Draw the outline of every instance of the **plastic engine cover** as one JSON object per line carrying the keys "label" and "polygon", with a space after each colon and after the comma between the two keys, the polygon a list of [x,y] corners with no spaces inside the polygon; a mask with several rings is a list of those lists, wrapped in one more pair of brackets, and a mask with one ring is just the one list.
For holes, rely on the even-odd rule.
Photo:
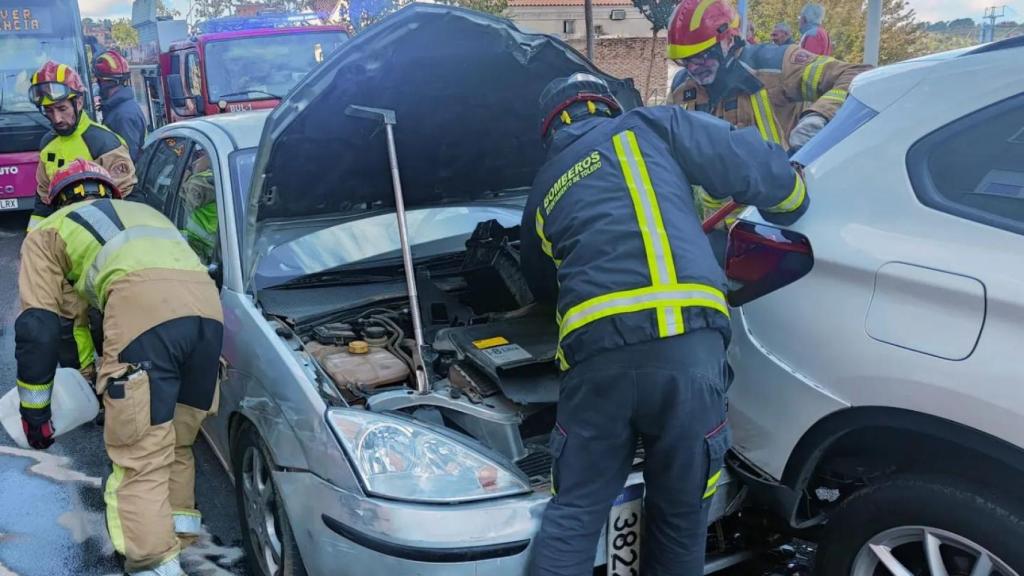
{"label": "plastic engine cover", "polygon": [[469,361],[497,383],[506,397],[519,404],[552,403],[558,400],[559,372],[554,360],[557,346],[557,326],[553,319],[537,316],[528,316],[480,325],[442,329],[437,336],[438,341],[447,340],[466,357]]}

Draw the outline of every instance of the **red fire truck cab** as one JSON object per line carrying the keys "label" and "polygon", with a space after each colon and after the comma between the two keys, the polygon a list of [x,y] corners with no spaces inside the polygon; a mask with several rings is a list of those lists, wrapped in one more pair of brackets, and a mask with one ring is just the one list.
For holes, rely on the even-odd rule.
{"label": "red fire truck cab", "polygon": [[173,43],[168,51],[160,54],[159,63],[163,116],[154,123],[172,122],[185,118],[214,114],[272,108],[313,68],[350,37],[347,28],[340,26],[310,25],[304,16],[259,17],[235,17],[212,20],[201,24],[198,34],[189,39]]}

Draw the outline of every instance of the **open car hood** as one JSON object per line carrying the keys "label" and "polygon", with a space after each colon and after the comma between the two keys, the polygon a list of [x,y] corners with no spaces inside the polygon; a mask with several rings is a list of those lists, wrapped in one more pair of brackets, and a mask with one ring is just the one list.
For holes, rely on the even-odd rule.
{"label": "open car hood", "polygon": [[256,258],[270,247],[258,241],[261,231],[272,222],[339,216],[364,207],[392,207],[394,203],[385,132],[380,124],[345,114],[349,104],[396,111],[396,145],[407,208],[442,202],[463,202],[529,186],[546,155],[539,137],[539,95],[550,80],[583,70],[604,78],[627,110],[640,105],[641,99],[631,80],[620,80],[599,71],[577,51],[556,37],[522,31],[508,20],[454,7],[430,4],[410,4],[371,27],[338,50],[300,82],[268,118],[262,136],[247,207],[246,258],[249,278]]}

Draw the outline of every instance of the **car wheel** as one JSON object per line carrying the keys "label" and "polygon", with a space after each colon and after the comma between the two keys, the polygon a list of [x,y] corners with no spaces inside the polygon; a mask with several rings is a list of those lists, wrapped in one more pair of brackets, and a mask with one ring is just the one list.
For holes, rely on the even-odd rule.
{"label": "car wheel", "polygon": [[904,477],[868,487],[852,495],[834,511],[822,533],[815,564],[815,573],[821,576],[1024,576],[1024,515],[966,484],[944,479]]}
{"label": "car wheel", "polygon": [[255,428],[247,423],[239,430],[232,463],[235,481],[235,489],[242,531],[244,548],[251,574],[263,576],[307,576],[306,571],[279,493],[272,476],[273,464],[268,451]]}

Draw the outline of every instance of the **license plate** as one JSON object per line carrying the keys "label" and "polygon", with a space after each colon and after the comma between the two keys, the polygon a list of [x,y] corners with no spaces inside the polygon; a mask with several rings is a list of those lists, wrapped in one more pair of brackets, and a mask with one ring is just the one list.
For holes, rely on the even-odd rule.
{"label": "license plate", "polygon": [[17,199],[2,199],[0,202],[0,210],[18,209],[18,203]]}
{"label": "license plate", "polygon": [[640,483],[626,487],[614,502],[610,511],[606,532],[607,576],[635,576],[639,574],[643,508],[644,485]]}

